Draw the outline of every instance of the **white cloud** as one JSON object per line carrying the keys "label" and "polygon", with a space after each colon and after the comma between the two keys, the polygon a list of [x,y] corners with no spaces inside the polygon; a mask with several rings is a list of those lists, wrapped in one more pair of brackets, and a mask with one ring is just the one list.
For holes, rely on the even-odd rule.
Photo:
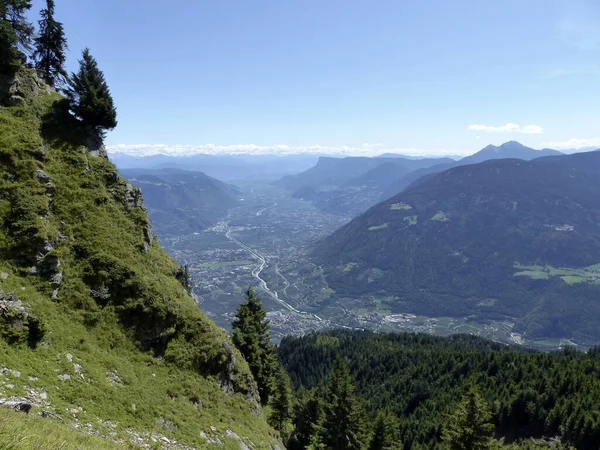
{"label": "white cloud", "polygon": [[510,123],[505,124],[507,125],[497,126],[493,126],[473,124],[468,126],[467,129],[472,131],[495,132],[520,133],[525,134],[542,134],[544,130],[542,127],[535,125],[527,125],[521,128],[518,124]]}
{"label": "white cloud", "polygon": [[563,141],[552,141],[543,143],[543,147],[551,148],[559,150],[576,149],[596,149],[600,148],[600,138],[573,138]]}
{"label": "white cloud", "polygon": [[384,153],[394,153],[412,156],[434,156],[467,155],[473,152],[451,149],[388,148],[382,144],[371,144],[365,143],[358,147],[348,146],[324,146],[320,145],[302,146],[277,145],[271,146],[262,146],[251,144],[221,145],[210,144],[188,145],[142,144],[123,144],[107,146],[107,150],[111,154],[119,153],[134,156],[168,155],[173,156],[182,156],[198,154],[215,155],[281,155],[304,154],[318,154],[348,156],[374,156]]}

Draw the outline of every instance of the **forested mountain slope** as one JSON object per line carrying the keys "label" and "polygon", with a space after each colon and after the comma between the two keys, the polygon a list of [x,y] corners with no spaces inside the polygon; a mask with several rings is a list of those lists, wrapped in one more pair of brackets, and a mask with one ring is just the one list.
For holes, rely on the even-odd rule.
{"label": "forested mountain slope", "polygon": [[399,177],[408,171],[416,170],[438,164],[453,161],[449,158],[425,159],[386,158],[352,157],[339,158],[331,157],[320,157],[315,166],[299,174],[287,176],[276,182],[277,185],[290,190],[296,190],[305,186],[317,189],[339,187],[355,179],[380,166],[391,164],[397,166]]}
{"label": "forested mountain slope", "polygon": [[546,156],[557,156],[563,154],[555,150],[549,149],[536,150],[525,146],[515,141],[509,141],[499,146],[489,145],[476,153],[470,156],[465,157],[457,161],[453,161],[414,171],[397,179],[388,185],[381,198],[383,200],[391,197],[401,192],[413,183],[423,177],[438,173],[451,168],[470,164],[474,164],[490,160],[499,159],[515,159],[530,160]]}
{"label": "forested mountain slope", "polygon": [[549,149],[544,149],[538,150],[525,146],[518,142],[514,141],[509,141],[499,146],[489,145],[476,153],[460,160],[461,165],[478,163],[495,159],[515,159],[530,160],[547,156],[558,156],[563,154],[557,150]]}
{"label": "forested mountain slope", "polygon": [[[152,232],[139,190],[121,178],[100,147],[90,147],[87,133],[67,111],[64,100],[39,80],[32,69],[21,69],[9,83],[10,106],[0,106],[0,362],[0,395],[3,404],[30,412],[12,413],[2,424],[2,439],[6,439],[6,425],[17,423],[15,444],[34,446],[38,443],[44,448],[82,448],[128,448],[136,444],[167,448],[192,448],[220,442],[227,448],[253,447],[264,448],[277,445],[276,433],[267,425],[257,401],[256,385],[247,365],[226,334],[204,316],[178,280],[179,267],[160,248]],[[104,437],[108,441],[77,439],[71,427]]]}
{"label": "forested mountain slope", "polygon": [[199,172],[164,168],[166,169],[124,169],[119,171],[127,180],[142,190],[145,204],[149,211],[152,220],[153,226],[159,235],[170,233],[187,233],[201,230],[214,224],[226,213],[228,209],[236,205],[241,194],[235,187]]}
{"label": "forested mountain slope", "polygon": [[338,297],[390,296],[392,310],[435,316],[471,316],[481,319],[504,317],[517,322],[517,329],[528,336],[574,338],[587,343],[600,341],[599,313],[600,275],[600,151],[566,156],[545,157],[529,161],[505,159],[454,168],[418,181],[402,193],[375,206],[324,240],[314,251],[314,261],[323,267],[330,286]]}
{"label": "forested mountain slope", "polygon": [[[458,335],[447,338],[435,337],[423,334],[378,334],[358,331],[339,330],[300,337],[285,337],[279,348],[279,356],[296,387],[312,388],[326,382],[337,358],[341,357],[349,366],[358,393],[373,418],[379,411],[389,408],[398,416],[404,450],[423,448],[448,448],[442,442],[443,432],[462,398],[472,386],[476,386],[491,409],[496,439],[504,438],[506,444],[518,439],[533,438],[549,442],[557,437],[567,448],[572,445],[579,449],[597,449],[600,441],[600,358],[598,350],[591,350],[586,354],[569,349],[554,353],[534,353],[468,335]],[[538,448],[529,441],[530,445],[522,448]]]}
{"label": "forested mountain slope", "polygon": [[[328,213],[346,214],[355,217],[380,201],[388,186],[400,178],[417,170],[431,167],[435,165],[452,163],[451,158],[435,158],[411,159],[404,157],[348,157],[344,158],[320,157],[316,166],[296,175],[285,176],[273,184],[292,191],[294,197],[309,200],[319,209]],[[307,192],[313,192],[312,196],[306,196]]]}

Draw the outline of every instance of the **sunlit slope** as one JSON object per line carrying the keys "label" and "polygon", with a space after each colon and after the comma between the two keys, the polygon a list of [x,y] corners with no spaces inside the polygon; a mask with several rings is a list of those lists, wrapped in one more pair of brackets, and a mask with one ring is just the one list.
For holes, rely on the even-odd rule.
{"label": "sunlit slope", "polygon": [[600,151],[566,156],[554,156],[528,161],[512,159],[492,161],[454,168],[418,181],[402,193],[377,205],[324,240],[314,251],[315,262],[323,266],[330,286],[341,297],[393,297],[392,310],[436,316],[470,316],[477,319],[508,319],[516,322],[518,330],[536,337],[575,338],[582,342],[599,342],[600,282],[600,209]]}
{"label": "sunlit slope", "polygon": [[[167,448],[184,448],[223,443],[228,449],[250,444],[263,449],[277,444],[275,433],[267,426],[256,400],[256,387],[246,364],[231,344],[227,335],[204,316],[176,278],[178,267],[160,248],[150,228],[140,191],[124,181],[100,149],[90,152],[65,110],[60,96],[49,91],[30,71],[18,73],[17,94],[21,99],[18,105],[0,108],[0,313],[0,398],[11,407],[21,403],[32,405],[27,421],[43,416],[83,431],[98,434],[110,440],[124,443],[151,444],[156,441]],[[7,420],[0,420],[0,436],[21,448],[31,448],[36,434],[26,436],[9,432],[16,419],[28,417],[21,412]],[[57,439],[71,434],[56,426]],[[24,432],[32,424],[23,421]]]}

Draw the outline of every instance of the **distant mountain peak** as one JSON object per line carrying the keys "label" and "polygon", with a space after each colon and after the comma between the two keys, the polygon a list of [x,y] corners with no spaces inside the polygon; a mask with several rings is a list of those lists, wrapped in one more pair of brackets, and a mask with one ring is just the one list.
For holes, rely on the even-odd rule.
{"label": "distant mountain peak", "polygon": [[537,150],[526,146],[517,141],[508,141],[499,146],[489,145],[473,155],[466,157],[461,160],[461,164],[470,164],[482,162],[489,159],[514,158],[526,160],[529,160],[545,156],[561,155],[561,152],[551,149],[547,149]]}
{"label": "distant mountain peak", "polygon": [[501,144],[500,148],[511,147],[530,148],[525,146],[524,145],[517,141],[508,141],[502,144]]}
{"label": "distant mountain peak", "polygon": [[479,152],[494,152],[499,153],[503,151],[510,150],[517,150],[521,149],[534,150],[534,149],[525,146],[517,141],[508,141],[498,146],[490,144]]}
{"label": "distant mountain peak", "polygon": [[[600,341],[600,327],[586,318],[600,315],[600,304],[592,302],[600,293],[597,274],[600,251],[600,206],[597,201],[600,190],[600,151],[533,159],[529,161],[502,157],[490,158],[482,164],[462,164],[421,178],[400,193],[371,208],[320,242],[312,254],[314,263],[321,267],[328,284],[342,304],[351,297],[353,304],[371,304],[374,297],[391,299],[386,305],[394,313],[408,313],[433,317],[476,317],[496,320],[503,315],[515,319],[515,329],[540,337],[577,335],[583,341]],[[541,152],[525,148],[524,153]],[[592,303],[597,312],[590,312]]]}

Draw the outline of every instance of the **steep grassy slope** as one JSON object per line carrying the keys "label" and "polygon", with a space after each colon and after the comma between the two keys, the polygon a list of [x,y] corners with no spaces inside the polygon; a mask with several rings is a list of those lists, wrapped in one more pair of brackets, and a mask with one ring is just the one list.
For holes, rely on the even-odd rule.
{"label": "steep grassy slope", "polygon": [[[244,361],[227,336],[202,314],[176,279],[177,266],[158,246],[152,233],[139,191],[122,179],[100,149],[90,151],[83,146],[85,139],[66,113],[60,96],[49,92],[30,71],[20,73],[16,85],[23,100],[21,105],[0,108],[0,337],[0,397],[5,405],[30,404],[32,418],[44,411],[48,421],[57,420],[65,427],[49,427],[48,434],[69,435],[67,425],[114,440],[167,448],[186,448],[204,445],[239,449],[242,441],[262,449],[277,444],[275,434],[267,425],[256,402],[256,386]],[[16,448],[30,448],[36,443],[9,433],[14,416],[0,422],[0,435],[15,440]],[[23,421],[23,431],[41,429]]]}
{"label": "steep grassy slope", "polygon": [[[541,158],[528,162],[520,160],[500,160],[454,168],[415,183],[401,194],[377,205],[330,236],[315,251],[315,261],[323,266],[329,283],[339,296],[395,296],[394,311],[439,316],[474,316],[480,319],[503,318],[517,321],[518,329],[537,337],[575,338],[585,342],[600,342],[598,322],[600,285],[596,264],[600,263],[600,151],[591,153]],[[352,262],[353,271],[342,270]]]}

